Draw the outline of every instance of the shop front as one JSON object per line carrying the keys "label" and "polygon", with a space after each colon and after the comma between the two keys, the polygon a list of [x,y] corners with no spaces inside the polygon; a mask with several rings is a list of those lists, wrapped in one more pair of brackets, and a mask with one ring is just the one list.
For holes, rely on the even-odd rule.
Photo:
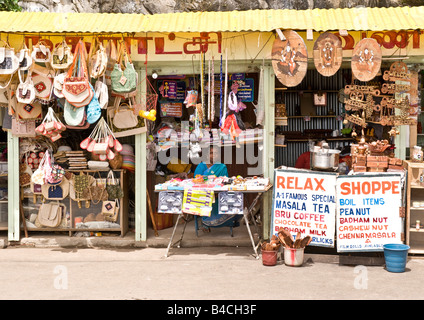
{"label": "shop front", "polygon": [[[193,26],[198,13],[174,26],[158,27],[165,15],[138,17],[144,25],[126,22],[117,30],[103,24],[108,19],[123,19],[123,16],[96,15],[99,19],[82,34],[73,24],[74,14],[66,17],[67,24],[44,26],[2,27],[2,37],[18,52],[26,46],[30,52],[69,48],[75,57],[81,39],[89,57],[100,57],[103,48],[109,60],[112,54],[135,67],[136,89],[116,93],[111,87],[110,72],[90,78],[93,89],[98,89],[98,103],[102,104],[100,84],[106,84],[103,98],[109,96],[105,105],[89,115],[99,117],[88,124],[76,121],[79,107],[67,110],[65,98],[52,85],[49,97],[37,96],[42,112],[35,119],[28,117],[19,122],[34,123],[33,134],[8,130],[8,176],[18,177],[23,162],[35,172],[34,159],[63,167],[70,187],[66,197],[53,199],[40,193],[38,199],[30,182],[26,192],[17,179],[8,179],[8,232],[10,241],[20,241],[21,220],[26,220],[24,231],[59,231],[75,235],[91,235],[110,232],[125,235],[129,229],[135,229],[135,241],[146,241],[148,228],[158,229],[158,224],[173,227],[179,214],[188,215],[202,226],[203,217],[211,212],[198,212],[193,208],[162,208],[161,192],[181,192],[182,199],[192,201],[203,191],[214,191],[217,200],[224,192],[228,203],[228,193],[244,193],[243,203],[238,210],[239,220],[243,217],[243,209],[256,201],[256,190],[261,192],[260,216],[262,239],[269,239],[279,227],[291,225],[295,236],[300,223],[320,223],[318,229],[309,229],[316,237],[312,244],[334,246],[342,216],[336,219],[338,188],[324,195],[310,194],[319,202],[310,204],[302,211],[301,198],[293,207],[277,208],[296,216],[295,220],[276,218],[276,192],[286,193],[286,185],[275,185],[279,171],[291,171],[302,153],[312,150],[308,168],[298,171],[334,179],[333,186],[349,172],[371,171],[375,176],[395,170],[402,172],[401,163],[409,157],[410,149],[417,144],[417,120],[420,114],[419,85],[423,38],[415,19],[389,30],[380,24],[358,30],[358,26],[333,25],[331,18],[326,26],[312,26],[319,19],[314,16],[302,27],[294,17],[307,12],[290,12],[286,25],[277,22],[281,10],[257,12],[231,13],[240,17],[239,26],[234,28],[217,23],[217,27]],[[52,227],[40,225],[36,217],[45,199],[64,204],[61,223]],[[95,194],[111,181],[123,192],[117,199],[75,195],[75,179],[80,183],[86,179]],[[125,104],[132,111],[123,120],[137,119],[133,125],[125,124],[119,129],[112,119]],[[67,129],[58,133],[34,132],[45,122],[61,122]],[[212,173],[208,166],[213,156],[226,167],[228,179]],[[336,150],[331,163],[327,163],[329,156],[309,145],[324,139],[330,150]],[[23,69],[16,72],[12,84],[24,83],[29,73]],[[34,61],[52,72],[51,80],[70,69],[51,69],[47,63]],[[273,25],[251,26],[248,21],[273,21]],[[365,56],[367,76],[356,69]],[[343,9],[345,16],[362,16],[360,11]],[[123,76],[116,81],[124,86],[132,75]],[[65,110],[71,111],[74,122],[64,120]],[[55,14],[51,21],[66,21],[64,16]],[[96,60],[87,59],[90,75]],[[194,195],[183,194],[187,187],[198,192]],[[102,206],[112,207],[114,214],[108,215]],[[302,197],[304,192],[291,192],[292,197]],[[81,60],[74,67],[82,73]],[[287,58],[284,67],[276,65]],[[375,46],[359,47],[364,42]],[[120,47],[128,53],[120,55]],[[376,50],[371,58],[367,52]],[[396,230],[396,240],[401,234]]]}

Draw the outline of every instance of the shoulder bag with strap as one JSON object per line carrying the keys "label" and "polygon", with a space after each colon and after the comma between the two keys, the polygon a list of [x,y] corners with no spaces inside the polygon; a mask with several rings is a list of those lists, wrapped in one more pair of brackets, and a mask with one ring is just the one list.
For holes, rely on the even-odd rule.
{"label": "shoulder bag with strap", "polygon": [[50,64],[54,70],[68,69],[69,68],[73,61],[73,55],[71,51],[71,49],[67,44],[65,40],[54,48],[51,54],[51,57]]}
{"label": "shoulder bag with strap", "polygon": [[43,203],[40,207],[37,217],[37,221],[41,226],[46,227],[57,227],[61,224],[63,216],[66,211],[65,205],[57,202],[51,202],[49,203]]}
{"label": "shoulder bag with strap", "polygon": [[120,93],[127,93],[135,91],[137,87],[137,74],[131,61],[128,54],[126,47],[125,42],[122,41],[120,47],[119,55],[118,60],[114,67],[113,71],[111,73],[111,88],[113,92]]}
{"label": "shoulder bag with strap", "polygon": [[84,44],[81,39],[77,45],[75,53],[73,62],[68,71],[65,77],[63,86],[62,93],[66,100],[75,107],[79,108],[84,107],[89,104],[93,97],[94,93],[90,86],[89,81],[87,68],[86,63],[86,58]]}

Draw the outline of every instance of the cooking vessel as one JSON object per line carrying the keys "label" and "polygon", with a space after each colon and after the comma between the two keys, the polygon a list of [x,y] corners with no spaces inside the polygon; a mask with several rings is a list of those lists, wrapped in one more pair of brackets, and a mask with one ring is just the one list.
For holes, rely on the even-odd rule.
{"label": "cooking vessel", "polygon": [[319,149],[321,150],[311,152],[311,168],[313,169],[317,169],[326,170],[331,169],[336,170],[338,167],[340,150],[334,149]]}

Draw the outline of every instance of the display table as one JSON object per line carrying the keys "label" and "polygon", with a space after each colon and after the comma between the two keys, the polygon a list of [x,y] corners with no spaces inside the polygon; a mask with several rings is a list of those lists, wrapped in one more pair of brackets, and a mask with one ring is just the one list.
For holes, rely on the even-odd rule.
{"label": "display table", "polygon": [[[259,257],[257,249],[261,243],[256,244],[253,237],[252,232],[249,225],[248,216],[251,215],[253,223],[257,229],[257,226],[252,212],[256,204],[260,199],[263,194],[272,188],[272,185],[268,185],[262,188],[254,190],[234,190],[238,188],[199,188],[195,188],[190,190],[213,191],[217,194],[221,192],[230,192],[253,193],[257,193],[257,195],[249,206],[249,207],[242,210],[243,217],[251,242],[255,255],[256,259],[260,258]],[[180,243],[183,239],[185,230],[188,220],[182,211],[177,212],[173,212],[179,215],[176,222],[169,242],[167,248],[166,252],[165,257],[168,257],[170,249],[175,245]],[[184,219],[184,224],[180,239],[175,242],[173,242],[180,219]],[[155,192],[166,191],[184,191],[184,188],[177,189],[179,188],[173,188],[168,190],[163,188],[159,189],[155,189]]]}

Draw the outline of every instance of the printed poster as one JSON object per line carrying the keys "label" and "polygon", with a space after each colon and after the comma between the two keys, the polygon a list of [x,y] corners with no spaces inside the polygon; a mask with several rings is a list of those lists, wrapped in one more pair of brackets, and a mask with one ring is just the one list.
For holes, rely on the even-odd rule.
{"label": "printed poster", "polygon": [[399,209],[402,204],[402,192],[401,179],[400,175],[388,175],[380,174],[377,176],[372,175],[356,176],[340,176],[337,180],[337,223],[336,227],[337,231],[337,251],[342,252],[365,251],[383,251],[383,245],[389,243],[402,243],[401,239],[402,219],[399,215]]}
{"label": "printed poster", "polygon": [[295,239],[297,233],[301,232],[302,238],[308,235],[312,236],[311,246],[334,247],[335,227],[336,193],[335,189],[337,174],[324,172],[311,173],[310,171],[296,170],[275,170],[273,205],[271,228],[271,234],[277,235],[281,226],[288,229]]}

